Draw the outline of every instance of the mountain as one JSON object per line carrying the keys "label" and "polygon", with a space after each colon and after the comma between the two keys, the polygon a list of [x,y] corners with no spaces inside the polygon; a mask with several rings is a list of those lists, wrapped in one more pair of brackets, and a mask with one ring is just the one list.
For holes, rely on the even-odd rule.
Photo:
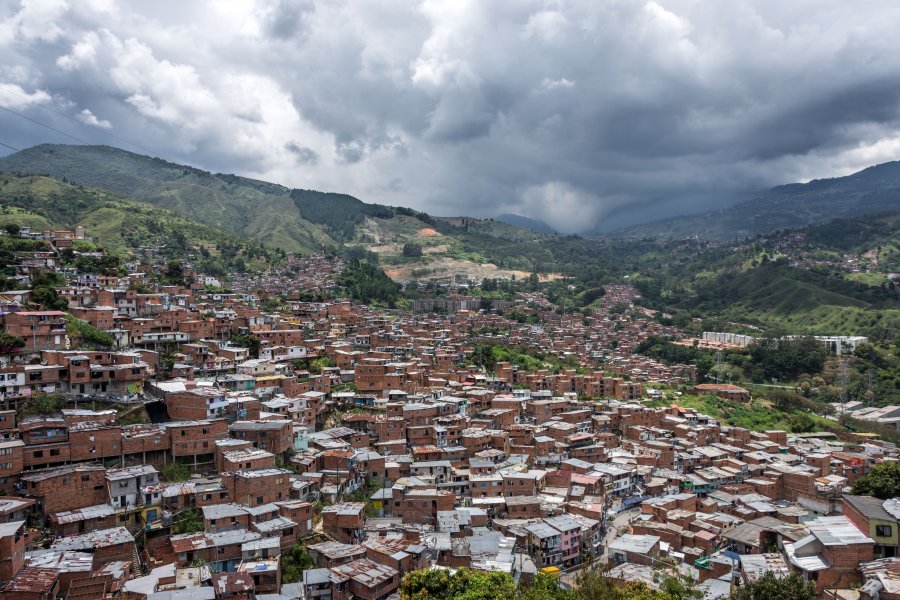
{"label": "mountain", "polygon": [[557,232],[549,225],[542,221],[511,213],[505,213],[495,217],[495,220],[511,225],[536,232],[551,235]]}
{"label": "mountain", "polygon": [[779,230],[826,222],[838,218],[853,218],[875,213],[900,211],[900,162],[895,161],[874,166],[845,177],[816,180],[803,184],[790,184],[777,187],[756,198],[716,211],[666,219],[625,228],[608,235],[616,237],[653,237],[676,238],[697,236],[708,239],[741,239],[759,234],[766,234]]}
{"label": "mountain", "polygon": [[152,248],[166,258],[173,259],[190,258],[197,267],[210,274],[225,275],[229,270],[260,267],[283,256],[279,250],[266,247],[227,231],[190,219],[175,212],[117,196],[106,191],[80,187],[45,176],[0,174],[0,226],[11,224],[34,227],[39,230],[55,228],[73,229],[77,225],[82,225],[95,244],[122,258],[132,258],[142,248]]}
{"label": "mountain", "polygon": [[113,197],[170,211],[190,220],[253,242],[294,252],[311,253],[324,247],[361,249],[378,258],[390,276],[399,282],[414,279],[448,280],[463,277],[478,280],[499,277],[526,277],[539,266],[549,271],[556,261],[538,246],[544,237],[531,231],[490,220],[466,218],[438,218],[407,208],[369,204],[349,195],[287,188],[279,185],[228,174],[216,174],[107,146],[48,145],[44,144],[0,158],[0,173],[41,175],[108,194]]}
{"label": "mountain", "polygon": [[82,186],[105,190],[119,196],[141,201],[182,214],[202,223],[289,251],[308,252],[320,248],[322,244],[335,245],[334,241],[318,227],[303,218],[291,196],[291,190],[279,185],[226,174],[216,174],[107,146],[48,145],[43,144],[0,158],[0,172],[44,175]]}

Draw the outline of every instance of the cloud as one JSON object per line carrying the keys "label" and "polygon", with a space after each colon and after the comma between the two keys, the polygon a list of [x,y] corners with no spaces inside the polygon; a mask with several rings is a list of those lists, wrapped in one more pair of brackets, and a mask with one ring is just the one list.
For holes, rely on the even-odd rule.
{"label": "cloud", "polygon": [[[896,156],[900,149],[900,42],[894,31],[900,7],[888,0],[775,2],[699,0],[526,0],[514,3],[488,3],[475,0],[423,0],[417,3],[332,2],[153,2],[123,10],[110,1],[31,0],[0,5],[0,103],[90,141],[109,143],[102,131],[115,122],[117,136],[170,160],[277,181],[285,185],[348,192],[368,201],[404,205],[441,214],[493,215],[512,212],[545,220],[562,231],[578,231],[722,205],[774,184],[842,174]],[[11,115],[0,114],[6,144],[22,147],[45,141],[66,141]]]}
{"label": "cloud", "polygon": [[42,90],[36,90],[30,93],[25,91],[21,86],[10,83],[0,83],[0,104],[9,108],[20,109],[33,105],[47,104],[51,99],[50,95],[46,92]]}
{"label": "cloud", "polygon": [[584,190],[578,189],[563,181],[552,181],[539,185],[526,187],[521,193],[521,208],[524,208],[526,213],[560,230],[570,229],[573,222],[588,223],[594,224],[600,215],[616,205],[615,200],[608,198],[600,198]]}
{"label": "cloud", "polygon": [[88,109],[84,109],[75,117],[85,124],[103,129],[109,129],[113,127],[109,120],[99,119]]}
{"label": "cloud", "polygon": [[544,78],[541,83],[541,86],[546,89],[550,90],[562,88],[569,88],[574,87],[575,83],[565,77],[558,79]]}
{"label": "cloud", "polygon": [[295,156],[297,161],[302,164],[313,164],[317,163],[319,158],[318,153],[311,149],[312,148],[305,147],[293,142],[289,142],[284,147]]}

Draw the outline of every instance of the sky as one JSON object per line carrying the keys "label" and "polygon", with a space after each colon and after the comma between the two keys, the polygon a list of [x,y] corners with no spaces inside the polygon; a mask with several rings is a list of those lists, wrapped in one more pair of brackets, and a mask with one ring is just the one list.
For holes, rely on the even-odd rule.
{"label": "sky", "polygon": [[[422,1],[229,1],[0,0],[0,107],[0,143],[17,148],[53,143],[102,143],[218,172],[235,173],[296,187],[350,193],[368,202],[407,206],[439,215],[493,216],[510,212],[545,221],[562,232],[585,232],[725,206],[777,184],[844,175],[900,156],[900,4],[889,0],[692,0]],[[7,111],[11,110],[61,131],[57,133]]]}

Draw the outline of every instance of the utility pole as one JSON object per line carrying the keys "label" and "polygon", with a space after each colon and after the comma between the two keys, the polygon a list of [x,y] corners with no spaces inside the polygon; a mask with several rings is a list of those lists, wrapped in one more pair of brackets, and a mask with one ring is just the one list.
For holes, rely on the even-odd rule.
{"label": "utility pole", "polygon": [[720,384],[720,375],[722,360],[722,355],[721,350],[717,350],[716,355],[716,384]]}
{"label": "utility pole", "polygon": [[846,359],[842,359],[840,364],[839,373],[840,397],[841,414],[843,415],[846,411],[847,393],[847,382]]}

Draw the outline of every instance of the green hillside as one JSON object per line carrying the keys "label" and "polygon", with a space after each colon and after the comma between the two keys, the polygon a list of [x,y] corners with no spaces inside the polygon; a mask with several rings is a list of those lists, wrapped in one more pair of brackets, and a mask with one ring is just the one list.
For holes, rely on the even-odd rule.
{"label": "green hillside", "polygon": [[815,271],[794,268],[780,260],[771,261],[746,269],[729,270],[711,279],[695,281],[694,293],[681,296],[675,304],[680,308],[733,320],[769,327],[783,327],[794,333],[827,334],[864,334],[879,326],[883,318],[894,322],[900,315],[897,293],[884,287],[876,287]]}
{"label": "green hillside", "polygon": [[141,247],[158,247],[164,257],[191,259],[194,264],[209,273],[225,274],[229,269],[259,267],[282,256],[280,252],[242,238],[234,234],[187,218],[175,212],[119,197],[106,191],[84,188],[43,176],[20,176],[5,174],[0,177],[0,227],[10,224],[31,226],[41,230],[49,228],[72,228],[82,224],[93,241],[115,255],[131,258]]}
{"label": "green hillside", "polygon": [[334,242],[322,230],[302,217],[291,198],[290,190],[278,185],[232,175],[214,174],[188,166],[180,165],[106,146],[77,146],[44,144],[1,158],[0,171],[8,173],[42,174],[83,186],[105,190],[123,197],[144,201],[158,207],[165,208],[203,223],[258,241],[277,246],[289,251],[308,252]]}
{"label": "green hillside", "polygon": [[[539,243],[547,237],[496,221],[464,218],[440,219],[406,208],[368,204],[345,194],[289,189],[279,185],[227,174],[217,174],[105,146],[40,145],[0,159],[0,172],[16,174],[40,174],[173,211],[193,220],[260,243],[290,251],[309,253],[326,247],[357,246],[384,260],[394,278],[401,281],[421,278],[450,279],[461,275],[480,280],[485,277],[524,277],[536,268],[552,270],[552,261],[522,258],[534,252],[527,244]],[[494,263],[495,253],[503,258],[520,257],[505,266]],[[494,252],[497,240],[508,248]]]}

